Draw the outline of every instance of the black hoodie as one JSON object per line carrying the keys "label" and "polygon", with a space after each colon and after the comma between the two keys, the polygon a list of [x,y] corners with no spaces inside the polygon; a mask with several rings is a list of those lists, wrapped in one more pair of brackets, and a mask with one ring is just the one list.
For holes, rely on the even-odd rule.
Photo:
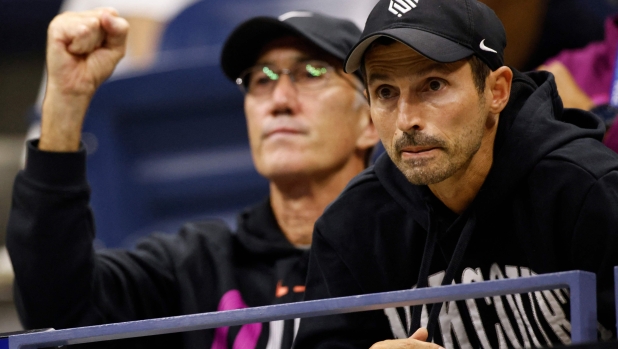
{"label": "black hoodie", "polygon": [[[310,300],[456,283],[465,283],[579,269],[597,273],[600,332],[603,337],[610,336],[614,328],[612,267],[618,264],[618,156],[599,142],[604,130],[600,121],[590,113],[571,109],[563,110],[552,75],[540,72],[527,74],[515,73],[510,101],[501,114],[494,149],[494,162],[486,179],[471,205],[460,215],[453,213],[424,186],[411,185],[386,155],[379,158],[374,166],[358,176],[316,223],[309,266],[306,299]],[[379,340],[408,337],[419,325],[426,326],[435,342],[449,348],[545,347],[553,343],[570,343],[569,301],[567,290],[554,290],[421,307],[393,309],[302,320],[296,348],[367,348]]]}
{"label": "black hoodie", "polygon": [[[178,234],[159,234],[148,237],[133,250],[93,250],[94,225],[89,203],[89,189],[85,176],[85,150],[75,153],[53,153],[38,151],[36,143],[28,143],[28,161],[25,170],[19,173],[15,181],[12,206],[7,235],[7,244],[15,272],[15,300],[22,323],[26,329],[52,327],[56,329],[233,309],[297,301],[302,299],[309,251],[298,249],[291,245],[280,230],[267,200],[243,212],[238,218],[238,230],[234,235],[224,223],[214,221],[186,224]],[[294,320],[192,332],[102,343],[94,347],[223,349],[228,347],[259,348],[290,348],[298,325]]]}

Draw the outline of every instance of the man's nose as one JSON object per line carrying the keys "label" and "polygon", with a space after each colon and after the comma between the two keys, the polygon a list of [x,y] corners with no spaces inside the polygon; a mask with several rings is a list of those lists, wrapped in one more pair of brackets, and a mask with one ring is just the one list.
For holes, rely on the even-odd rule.
{"label": "man's nose", "polygon": [[277,105],[282,104],[288,103],[295,98],[297,94],[297,90],[295,85],[289,75],[284,75],[282,74],[278,80],[274,82],[275,86],[272,92],[272,99]]}
{"label": "man's nose", "polygon": [[397,117],[396,124],[397,128],[403,132],[408,132],[414,130],[419,131],[424,129],[425,125],[425,121],[422,115],[421,109],[418,104],[414,102],[414,97],[407,97],[402,95],[398,101],[397,106]]}

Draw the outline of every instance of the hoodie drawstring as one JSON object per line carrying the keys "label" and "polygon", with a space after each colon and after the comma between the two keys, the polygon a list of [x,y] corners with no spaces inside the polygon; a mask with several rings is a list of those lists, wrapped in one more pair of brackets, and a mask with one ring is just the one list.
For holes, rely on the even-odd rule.
{"label": "hoodie drawstring", "polygon": [[[454,279],[455,273],[461,264],[464,255],[473,232],[476,226],[476,216],[471,209],[469,216],[462,230],[454,252],[449,263],[443,279],[441,285],[450,285]],[[429,227],[428,235],[423,254],[423,258],[417,283],[418,288],[427,286],[430,266],[437,241],[437,233],[433,231],[432,216],[433,211],[428,204],[429,212]],[[427,327],[428,335],[427,342],[431,342],[433,339],[441,308],[443,303],[438,303],[433,305],[428,320]],[[417,330],[420,326],[422,306],[414,306],[414,308],[409,335]]]}
{"label": "hoodie drawstring", "polygon": [[[428,279],[431,262],[432,261],[437,239],[436,235],[433,230],[432,224],[433,210],[431,206],[427,204],[429,220],[427,237],[423,252],[423,256],[417,281],[417,288],[427,287],[428,283]],[[409,329],[413,330],[412,333],[422,326],[420,324],[423,305],[418,305],[413,307],[412,317]],[[408,332],[408,336],[412,335]]]}

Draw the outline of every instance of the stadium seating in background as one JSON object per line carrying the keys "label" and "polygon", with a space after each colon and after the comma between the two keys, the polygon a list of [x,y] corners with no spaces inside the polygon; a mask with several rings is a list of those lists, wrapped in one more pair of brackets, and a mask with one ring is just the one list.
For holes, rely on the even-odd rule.
{"label": "stadium seating in background", "polygon": [[549,58],[554,56],[564,49],[572,49],[586,46],[590,42],[602,40],[604,35],[603,21],[607,17],[618,12],[618,7],[612,4],[616,0],[549,0],[549,7],[547,11],[542,29],[538,36],[534,51],[528,59],[528,63],[519,68],[523,70],[534,70]]}
{"label": "stadium seating in background", "polygon": [[225,20],[223,16],[218,15],[217,7],[207,1],[198,1],[185,9],[181,12],[172,20],[167,25],[162,35],[159,46],[159,51],[170,51],[186,49],[186,48],[208,46],[221,44],[229,33],[233,28],[235,23]]}
{"label": "stadium seating in background", "polygon": [[238,6],[246,11],[233,11],[224,4],[200,1],[185,9],[169,22],[163,33],[154,66],[148,70],[113,78],[101,86],[92,103],[85,122],[83,140],[88,150],[88,176],[92,189],[92,207],[94,212],[98,246],[115,247],[131,247],[137,239],[154,231],[175,232],[185,221],[219,217],[234,227],[236,214],[245,207],[265,198],[268,192],[267,181],[259,176],[253,167],[246,132],[242,95],[234,85],[224,77],[219,66],[221,44],[236,25],[246,18],[256,14],[251,9],[263,2],[262,13],[273,14],[279,11],[279,2],[254,1],[250,6]]}
{"label": "stadium seating in background", "polygon": [[[219,57],[222,43],[235,26],[247,18],[259,15],[274,16],[298,8],[299,2],[257,0],[233,0],[226,2],[199,1],[189,6],[168,23],[162,34],[154,65],[146,70],[124,71],[103,84],[92,101],[84,126],[83,140],[88,151],[87,172],[92,189],[91,205],[94,213],[97,238],[96,247],[132,247],[137,239],[155,231],[176,232],[185,221],[219,217],[234,227],[236,214],[245,207],[266,198],[268,191],[267,181],[258,175],[253,166],[248,145],[241,92],[225,78],[219,66]],[[310,10],[321,6],[317,3],[306,3]],[[380,145],[374,159],[384,150]]]}
{"label": "stadium seating in background", "polygon": [[195,58],[193,62],[184,57],[182,66],[167,67],[160,65],[147,73],[115,79],[103,84],[92,102],[84,126],[83,140],[88,151],[88,177],[92,187],[92,206],[95,216],[98,240],[106,246],[131,246],[136,238],[154,231],[176,231],[183,221],[218,216],[233,224],[235,214],[244,207],[264,198],[268,191],[267,182],[257,174],[252,165],[246,132],[242,95],[232,83],[225,79],[218,65],[218,51]]}
{"label": "stadium seating in background", "polygon": [[[276,16],[280,14],[297,8],[290,1],[274,0],[233,0],[231,1],[214,3],[209,1],[199,1],[187,7],[168,23],[162,35],[159,47],[159,51],[163,53],[171,51],[176,52],[214,46],[217,47],[222,44],[234,28],[243,21],[254,16]],[[305,7],[315,7],[317,4],[305,3]],[[158,61],[165,59],[167,55],[160,55]]]}

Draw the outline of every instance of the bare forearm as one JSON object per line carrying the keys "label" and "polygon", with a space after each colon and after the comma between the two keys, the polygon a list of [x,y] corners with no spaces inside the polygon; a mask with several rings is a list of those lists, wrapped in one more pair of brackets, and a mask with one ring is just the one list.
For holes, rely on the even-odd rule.
{"label": "bare forearm", "polygon": [[55,152],[73,152],[78,150],[81,137],[81,129],[88,105],[97,88],[110,76],[118,62],[124,54],[129,24],[119,16],[116,10],[109,8],[99,8],[91,11],[77,12],[66,12],[54,18],[48,29],[47,54],[46,60],[48,81],[42,111],[42,126],[39,150]]}
{"label": "bare forearm", "polygon": [[39,149],[46,151],[59,152],[73,152],[78,150],[80,142],[82,125],[91,97],[87,95],[67,95],[62,93],[52,86],[48,86],[42,109],[42,116],[41,135],[39,143]]}

